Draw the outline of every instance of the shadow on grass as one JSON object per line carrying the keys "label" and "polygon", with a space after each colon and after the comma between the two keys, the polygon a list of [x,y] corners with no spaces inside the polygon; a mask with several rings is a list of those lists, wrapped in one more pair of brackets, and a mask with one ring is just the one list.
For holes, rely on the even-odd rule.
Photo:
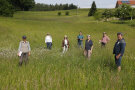
{"label": "shadow on grass", "polygon": [[121,24],[125,25],[135,28],[135,22],[133,21],[114,21],[109,23],[116,24],[120,24],[123,25]]}
{"label": "shadow on grass", "polygon": [[108,67],[110,71],[116,71],[117,68],[116,68],[115,64],[116,63],[111,60],[106,61],[108,60],[104,60],[103,64],[104,62],[104,67]]}

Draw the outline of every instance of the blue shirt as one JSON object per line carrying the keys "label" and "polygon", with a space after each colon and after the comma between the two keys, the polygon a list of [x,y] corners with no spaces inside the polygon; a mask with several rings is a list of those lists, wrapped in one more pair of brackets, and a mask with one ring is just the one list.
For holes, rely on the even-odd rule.
{"label": "blue shirt", "polygon": [[84,40],[79,40],[84,38],[83,35],[78,35],[77,39],[78,37],[78,42],[82,42]]}
{"label": "blue shirt", "polygon": [[114,54],[116,55],[121,54],[121,56],[123,56],[125,49],[126,43],[124,39],[120,40],[118,40],[115,44],[114,46],[113,53]]}
{"label": "blue shirt", "polygon": [[86,40],[85,45],[85,49],[87,50],[91,50],[91,48],[93,45],[93,44],[92,40],[88,41],[89,40]]}

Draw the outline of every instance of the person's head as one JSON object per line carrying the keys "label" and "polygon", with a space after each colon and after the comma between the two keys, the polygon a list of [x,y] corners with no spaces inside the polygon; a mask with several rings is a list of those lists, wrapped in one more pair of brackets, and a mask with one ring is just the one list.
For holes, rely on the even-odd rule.
{"label": "person's head", "polygon": [[27,37],[26,36],[22,36],[22,40],[25,41],[26,41]]}
{"label": "person's head", "polygon": [[49,33],[47,33],[47,36],[51,34]]}
{"label": "person's head", "polygon": [[64,39],[68,39],[67,34],[66,36],[65,34]]}
{"label": "person's head", "polygon": [[90,34],[89,36],[88,34],[87,39],[90,40],[91,38]]}
{"label": "person's head", "polygon": [[103,36],[104,38],[107,34],[105,31],[103,34]]}
{"label": "person's head", "polygon": [[118,32],[117,35],[118,40],[121,40],[123,38],[123,34],[120,32]]}
{"label": "person's head", "polygon": [[82,32],[80,30],[80,35],[82,35]]}

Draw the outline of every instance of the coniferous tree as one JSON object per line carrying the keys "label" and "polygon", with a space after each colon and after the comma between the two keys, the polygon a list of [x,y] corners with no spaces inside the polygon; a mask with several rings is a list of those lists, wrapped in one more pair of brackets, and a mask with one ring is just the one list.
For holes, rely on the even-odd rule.
{"label": "coniferous tree", "polygon": [[94,14],[95,14],[97,10],[95,1],[93,1],[92,5],[88,14],[88,16],[94,16]]}

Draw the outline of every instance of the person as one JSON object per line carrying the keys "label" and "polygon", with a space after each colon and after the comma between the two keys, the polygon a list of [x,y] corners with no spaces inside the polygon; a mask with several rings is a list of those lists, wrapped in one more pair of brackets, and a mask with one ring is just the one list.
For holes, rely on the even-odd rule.
{"label": "person", "polygon": [[45,38],[45,42],[47,46],[47,49],[51,50],[52,46],[52,38],[50,34],[48,33]]}
{"label": "person", "polygon": [[69,41],[67,35],[66,36],[65,34],[64,39],[62,42],[63,53],[67,52],[69,47]]}
{"label": "person", "polygon": [[93,41],[91,40],[91,36],[89,34],[87,37],[87,41],[86,39],[85,44],[84,56],[85,56],[89,59],[90,59],[93,49]]}
{"label": "person", "polygon": [[28,61],[28,56],[30,56],[30,52],[31,50],[30,45],[28,41],[26,41],[27,37],[25,36],[22,37],[23,40],[20,42],[18,51],[18,55],[20,58],[19,62],[19,66],[23,66],[22,65],[24,59],[25,65],[26,65]]}
{"label": "person", "polygon": [[121,70],[121,63],[122,57],[124,54],[125,49],[126,45],[125,38],[124,40],[123,35],[120,31],[120,33],[117,33],[117,37],[118,39],[114,46],[113,53],[114,55],[115,53],[115,63],[117,66],[119,73]]}
{"label": "person", "polygon": [[105,47],[106,45],[110,40],[110,39],[107,35],[105,31],[103,34],[102,40],[99,40],[100,44],[101,42],[101,47]]}
{"label": "person", "polygon": [[79,49],[80,47],[83,48],[83,40],[84,38],[82,32],[80,32],[80,33],[77,37]]}

